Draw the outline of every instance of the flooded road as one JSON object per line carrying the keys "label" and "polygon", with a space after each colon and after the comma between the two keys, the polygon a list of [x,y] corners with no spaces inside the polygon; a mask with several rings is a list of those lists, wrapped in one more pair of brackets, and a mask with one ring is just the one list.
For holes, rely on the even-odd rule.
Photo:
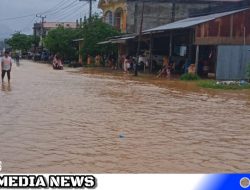
{"label": "flooded road", "polygon": [[0,161],[2,161],[2,172],[52,172],[111,173],[183,173],[250,172],[250,99],[227,98],[223,96],[211,95],[204,93],[197,93],[158,87],[152,84],[123,79],[84,74],[78,74],[65,71],[54,71],[47,65],[21,61],[21,67],[14,67],[12,74],[13,78],[10,87],[6,84],[1,86],[0,95]]}

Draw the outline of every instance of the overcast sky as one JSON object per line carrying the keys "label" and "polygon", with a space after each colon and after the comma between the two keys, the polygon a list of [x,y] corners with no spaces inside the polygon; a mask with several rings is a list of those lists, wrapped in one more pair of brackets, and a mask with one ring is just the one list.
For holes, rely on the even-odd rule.
{"label": "overcast sky", "polygon": [[[88,14],[89,6],[88,1],[70,0],[0,0],[0,40],[9,36],[15,32],[19,31],[28,34],[32,34],[32,29],[33,23],[41,21],[41,18],[37,18],[35,14],[45,15],[47,16],[45,20],[48,21],[74,21],[78,18],[90,15]],[[101,12],[97,7],[98,0],[93,2],[93,12]],[[239,0],[224,0],[227,1],[241,1]]]}
{"label": "overcast sky", "polygon": [[[17,31],[21,31],[23,33],[32,34],[32,27],[34,22],[40,22],[41,18],[37,18],[36,14],[46,15],[46,21],[74,21],[78,18],[88,16],[89,5],[87,1],[83,1],[79,2],[79,0],[0,0],[0,39],[4,38],[12,34]],[[97,0],[93,6],[93,12],[101,12],[97,8]]]}

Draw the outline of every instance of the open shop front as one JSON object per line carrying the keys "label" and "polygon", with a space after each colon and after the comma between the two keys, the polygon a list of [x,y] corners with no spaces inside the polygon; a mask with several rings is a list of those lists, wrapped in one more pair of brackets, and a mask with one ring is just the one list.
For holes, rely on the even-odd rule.
{"label": "open shop front", "polygon": [[169,30],[153,33],[143,35],[146,36],[150,36],[149,40],[151,45],[149,49],[150,55],[149,61],[151,66],[151,72],[158,72],[164,65],[164,60],[168,59],[168,63],[171,69],[171,74],[180,75],[186,72],[188,66],[195,63],[196,55],[196,47],[193,43],[193,29],[187,29],[183,30]]}

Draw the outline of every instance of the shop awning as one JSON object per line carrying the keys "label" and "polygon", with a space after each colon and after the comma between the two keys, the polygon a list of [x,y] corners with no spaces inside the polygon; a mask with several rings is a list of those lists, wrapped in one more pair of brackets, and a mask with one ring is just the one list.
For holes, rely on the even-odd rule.
{"label": "shop awning", "polygon": [[111,43],[111,41],[107,40],[109,41],[105,41],[97,43],[99,45]]}
{"label": "shop awning", "polygon": [[115,43],[113,44],[117,43],[116,44],[122,43],[126,43],[126,41],[130,39],[133,39],[137,36],[135,35],[131,36],[129,36],[117,38],[115,39],[111,39],[111,43]]}
{"label": "shop awning", "polygon": [[136,38],[137,35],[124,35],[122,36],[116,36],[109,39],[109,40],[97,43],[98,44],[100,45],[105,44],[111,43],[114,44],[120,44],[124,43],[128,40]]}
{"label": "shop awning", "polygon": [[74,42],[84,41],[84,39],[83,38],[79,38],[81,39],[76,39],[72,41]]}

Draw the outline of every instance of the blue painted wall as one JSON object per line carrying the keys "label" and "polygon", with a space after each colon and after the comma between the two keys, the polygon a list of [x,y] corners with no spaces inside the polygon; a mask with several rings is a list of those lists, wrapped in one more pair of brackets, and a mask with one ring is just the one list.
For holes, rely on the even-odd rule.
{"label": "blue painted wall", "polygon": [[246,69],[248,64],[250,64],[250,47],[249,45],[245,46],[244,45],[240,46],[226,45],[225,45],[218,46],[217,62],[216,77],[217,80],[239,80],[246,79]]}

